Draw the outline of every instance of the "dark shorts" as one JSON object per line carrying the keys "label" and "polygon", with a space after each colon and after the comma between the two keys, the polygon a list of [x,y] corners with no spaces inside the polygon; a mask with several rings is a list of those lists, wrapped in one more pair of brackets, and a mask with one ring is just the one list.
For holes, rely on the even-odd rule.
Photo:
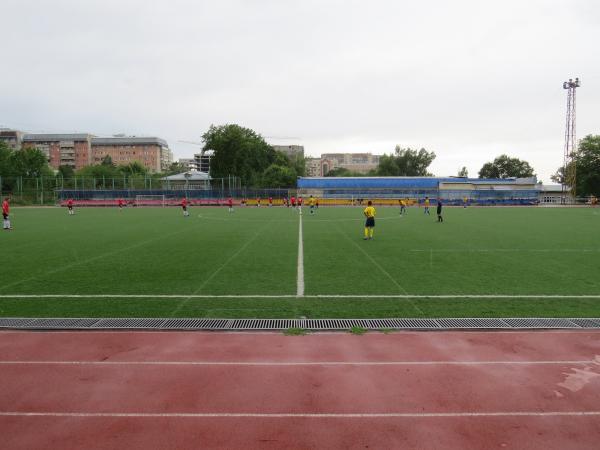
{"label": "dark shorts", "polygon": [[187,206],[182,206],[183,211],[187,211]]}
{"label": "dark shorts", "polygon": [[4,220],[8,220],[9,216],[8,214],[4,213],[3,214],[3,218]]}
{"label": "dark shorts", "polygon": [[373,217],[368,217],[366,220],[365,227],[374,227],[375,225],[375,218]]}
{"label": "dark shorts", "polygon": [[71,205],[69,205],[67,206],[69,210],[72,210],[73,208],[73,206]]}

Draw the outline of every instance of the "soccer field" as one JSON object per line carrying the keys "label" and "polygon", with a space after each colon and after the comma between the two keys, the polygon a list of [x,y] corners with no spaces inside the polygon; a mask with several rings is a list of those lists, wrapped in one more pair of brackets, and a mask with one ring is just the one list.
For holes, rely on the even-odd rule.
{"label": "soccer field", "polygon": [[436,223],[434,207],[431,216],[425,216],[421,208],[409,208],[407,216],[400,217],[397,208],[378,208],[374,241],[362,241],[364,220],[361,208],[322,208],[312,217],[305,207],[302,219],[302,246],[299,246],[300,216],[290,208],[238,208],[230,215],[225,208],[204,207],[191,209],[191,216],[185,219],[177,208],[80,208],[70,217],[64,209],[13,208],[13,231],[0,234],[2,261],[0,292],[0,315],[7,317],[142,317],[288,318],[459,317],[600,317],[600,211],[590,208],[445,208],[443,223]]}

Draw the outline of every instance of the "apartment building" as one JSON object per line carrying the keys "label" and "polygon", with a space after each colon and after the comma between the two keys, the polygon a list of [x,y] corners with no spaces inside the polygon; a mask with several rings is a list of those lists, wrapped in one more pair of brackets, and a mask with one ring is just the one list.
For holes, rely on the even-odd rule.
{"label": "apartment building", "polygon": [[106,156],[110,156],[113,162],[118,165],[127,164],[136,161],[140,163],[151,172],[160,172],[166,170],[174,159],[166,141],[160,138],[154,137],[120,137],[99,138],[94,136],[91,140],[92,154],[93,155],[92,164],[100,164]]}
{"label": "apartment building", "polygon": [[329,153],[321,155],[321,159],[329,161],[332,164],[327,164],[322,168],[327,170],[323,172],[323,177],[330,170],[341,167],[341,168],[345,168],[351,171],[365,174],[378,167],[379,161],[381,155],[374,155],[370,153]]}
{"label": "apartment building", "polygon": [[88,165],[92,164],[91,135],[86,133],[79,133],[75,134],[25,134],[22,139],[22,148],[36,148],[46,155],[50,166],[57,170],[61,165],[70,166],[77,170]]}
{"label": "apartment building", "polygon": [[22,145],[22,141],[24,133],[20,131],[16,130],[8,129],[4,128],[0,128],[0,140],[8,145],[8,147],[14,150],[20,150]]}

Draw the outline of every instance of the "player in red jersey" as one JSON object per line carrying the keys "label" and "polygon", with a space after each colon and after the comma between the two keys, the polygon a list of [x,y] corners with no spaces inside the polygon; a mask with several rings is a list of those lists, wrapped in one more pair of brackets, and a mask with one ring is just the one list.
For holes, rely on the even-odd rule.
{"label": "player in red jersey", "polygon": [[291,196],[291,204],[292,208],[295,208],[296,206],[296,198],[293,196]]}
{"label": "player in red jersey", "polygon": [[273,206],[273,201],[272,197],[269,197],[268,200],[268,206],[271,207]]}
{"label": "player in red jersey", "polygon": [[230,213],[233,212],[233,201],[232,197],[229,197],[227,201],[228,208],[228,212]]}
{"label": "player in red jersey", "polygon": [[183,215],[184,217],[188,217],[189,216],[188,205],[188,200],[184,197],[181,202],[181,206],[183,211]]}
{"label": "player in red jersey", "polygon": [[70,215],[74,215],[73,204],[74,203],[72,198],[69,198],[67,201],[68,214]]}
{"label": "player in red jersey", "polygon": [[119,211],[122,211],[123,207],[125,204],[124,200],[121,198],[119,198],[118,201],[118,205]]}
{"label": "player in red jersey", "polygon": [[10,212],[9,199],[7,196],[2,203],[3,225],[3,229],[6,230],[11,230],[11,226],[9,214]]}

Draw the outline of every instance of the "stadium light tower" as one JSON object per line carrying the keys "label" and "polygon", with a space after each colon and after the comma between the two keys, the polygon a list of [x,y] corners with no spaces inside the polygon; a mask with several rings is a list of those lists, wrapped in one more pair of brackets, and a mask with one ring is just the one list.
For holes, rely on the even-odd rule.
{"label": "stadium light tower", "polygon": [[570,192],[574,200],[576,199],[576,161],[575,157],[576,147],[576,88],[580,87],[580,82],[579,78],[575,78],[575,80],[571,79],[567,81],[563,82],[563,89],[567,90],[567,107],[566,120],[563,167],[562,188],[562,202],[566,204],[566,195]]}

